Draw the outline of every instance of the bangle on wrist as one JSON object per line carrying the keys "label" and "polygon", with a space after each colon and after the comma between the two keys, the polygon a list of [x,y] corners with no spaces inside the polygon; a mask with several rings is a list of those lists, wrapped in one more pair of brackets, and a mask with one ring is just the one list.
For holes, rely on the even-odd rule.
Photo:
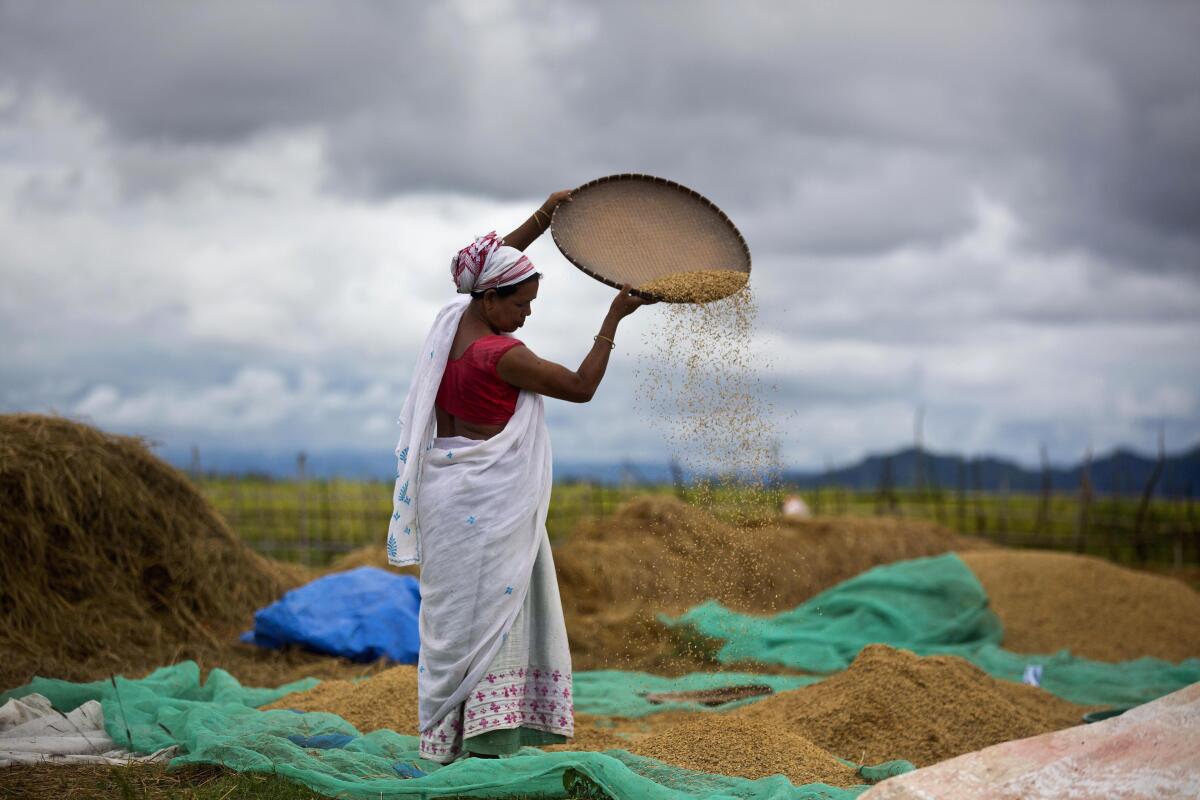
{"label": "bangle on wrist", "polygon": [[599,334],[593,337],[595,342],[602,340],[608,343],[610,347],[610,350],[615,349],[615,341],[608,337]]}

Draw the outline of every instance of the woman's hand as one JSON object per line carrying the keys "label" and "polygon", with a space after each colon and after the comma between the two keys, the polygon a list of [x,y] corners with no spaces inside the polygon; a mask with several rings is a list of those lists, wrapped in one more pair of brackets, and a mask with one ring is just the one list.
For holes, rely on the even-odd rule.
{"label": "woman's hand", "polygon": [[650,300],[631,294],[631,284],[624,284],[610,306],[610,314],[618,319],[628,316],[642,306],[653,304],[657,300]]}
{"label": "woman's hand", "polygon": [[572,190],[566,189],[552,193],[541,207],[542,211],[548,214],[552,214],[558,205],[564,202],[570,202]]}

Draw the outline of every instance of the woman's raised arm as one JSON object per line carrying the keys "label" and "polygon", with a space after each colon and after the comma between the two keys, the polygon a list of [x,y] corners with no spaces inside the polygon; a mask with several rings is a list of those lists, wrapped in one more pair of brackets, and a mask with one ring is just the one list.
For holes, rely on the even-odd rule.
{"label": "woman's raised arm", "polygon": [[552,215],[556,207],[562,202],[569,202],[571,190],[562,190],[551,194],[544,204],[538,209],[521,225],[503,238],[504,244],[517,249],[523,251],[549,227]]}
{"label": "woman's raised arm", "polygon": [[519,388],[558,399],[581,403],[591,400],[605,373],[614,342],[618,323],[638,308],[651,302],[632,295],[629,285],[625,285],[614,299],[590,350],[577,370],[573,371],[562,365],[539,358],[527,347],[514,347],[502,356],[497,365],[497,373],[503,380]]}

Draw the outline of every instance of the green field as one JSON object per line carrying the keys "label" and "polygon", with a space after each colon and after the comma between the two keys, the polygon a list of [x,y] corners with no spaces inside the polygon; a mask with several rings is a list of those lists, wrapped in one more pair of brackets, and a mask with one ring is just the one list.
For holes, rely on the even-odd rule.
{"label": "green field", "polygon": [[[629,499],[646,494],[677,495],[733,523],[757,525],[775,520],[785,495],[798,494],[816,516],[862,516],[889,515],[930,520],[969,535],[977,535],[1001,544],[1093,553],[1121,562],[1183,566],[1200,564],[1200,528],[1192,502],[1154,500],[1139,519],[1140,500],[1135,497],[1101,497],[1084,504],[1077,494],[1038,495],[942,491],[895,491],[888,494],[842,489],[804,490],[731,487],[673,489],[670,485],[616,487],[579,483],[554,486],[547,525],[552,541],[562,541],[582,520],[604,518]],[[392,507],[390,482],[333,480],[279,481],[261,478],[205,476],[197,479],[204,494],[216,505],[236,532],[254,548],[278,558],[324,566],[339,554],[365,545],[382,544]]]}

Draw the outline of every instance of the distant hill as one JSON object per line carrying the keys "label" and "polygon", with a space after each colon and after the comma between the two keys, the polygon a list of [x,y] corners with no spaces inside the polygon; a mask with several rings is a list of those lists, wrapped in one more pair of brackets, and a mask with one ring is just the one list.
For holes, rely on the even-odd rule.
{"label": "distant hill", "polygon": [[[961,456],[918,451],[911,447],[888,454],[871,455],[858,462],[828,471],[784,471],[783,481],[800,487],[835,486],[870,491],[880,487],[886,464],[890,464],[892,485],[899,490],[917,487],[917,462],[922,461],[925,486],[956,489],[964,479],[968,488],[978,486],[986,491],[1039,492],[1043,474],[1010,460],[989,456],[968,460]],[[663,484],[673,480],[668,463],[559,462],[554,467],[556,482],[588,481],[607,484]],[[395,457],[387,450],[380,452],[348,451],[324,451],[307,454],[305,473],[314,478],[389,479],[394,476]],[[1094,491],[1101,494],[1140,494],[1154,469],[1155,459],[1121,448],[1092,462],[1090,475]],[[297,471],[297,454],[214,450],[200,453],[200,470],[225,474],[257,474],[279,479],[295,478]],[[1200,495],[1200,445],[1182,453],[1168,456],[1155,494],[1182,498],[1190,490]],[[1049,469],[1051,488],[1056,491],[1073,491],[1079,488],[1083,464]],[[191,468],[190,453],[169,451],[162,454],[179,468]]]}
{"label": "distant hill", "polygon": [[[872,455],[855,464],[825,472],[785,472],[783,481],[803,487],[834,486],[866,490],[880,487],[886,465],[890,464],[892,486],[900,489],[917,487],[918,463],[923,463],[924,484],[928,487],[957,488],[964,482],[967,488],[994,491],[1006,488],[1014,492],[1040,492],[1043,478],[1041,470],[1025,468],[1013,461],[990,456],[968,460],[961,456],[919,451],[910,447],[890,454]],[[1119,449],[1110,454],[1093,460],[1090,470],[1090,479],[1094,491],[1103,494],[1141,494],[1155,467],[1155,459],[1124,449]],[[1200,494],[1200,445],[1188,451],[1167,457],[1155,494],[1169,496],[1185,496],[1189,490]],[[1047,471],[1053,491],[1075,491],[1081,486],[1083,462],[1069,467],[1052,467]]]}

